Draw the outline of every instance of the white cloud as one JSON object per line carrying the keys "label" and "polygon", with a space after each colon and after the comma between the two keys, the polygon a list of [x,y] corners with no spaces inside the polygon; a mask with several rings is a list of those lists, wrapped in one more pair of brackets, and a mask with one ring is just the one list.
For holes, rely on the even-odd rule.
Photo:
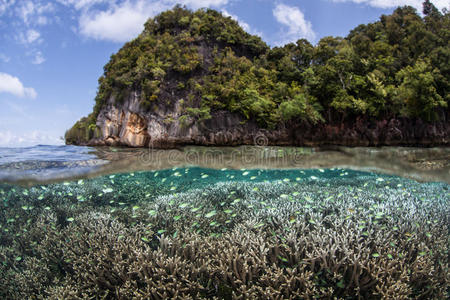
{"label": "white cloud", "polygon": [[[57,17],[55,13],[57,6],[54,1],[42,0],[0,0],[0,15],[4,12],[12,20],[8,22],[10,36],[14,37],[16,42],[25,46],[26,55],[30,55],[30,51],[34,57],[32,63],[37,64],[41,64],[44,60],[42,53],[38,47],[44,40],[40,28],[47,25],[52,24]],[[1,56],[0,60],[5,60]]]}
{"label": "white cloud", "polygon": [[180,0],[178,1],[171,1],[174,2],[179,3],[184,5],[189,6],[195,9],[199,8],[208,7],[220,7],[224,6],[228,4],[229,0]]}
{"label": "white cloud", "polygon": [[[61,4],[72,7],[80,11],[79,24],[78,32],[87,37],[99,40],[104,40],[122,43],[136,37],[143,29],[144,23],[150,18],[163,11],[171,8],[178,3],[194,9],[205,7],[211,7],[220,8],[227,4],[230,0],[124,0],[126,1],[113,0],[109,1],[105,0],[56,0]],[[244,26],[249,26],[244,22],[240,22]]]}
{"label": "white cloud", "polygon": [[27,31],[26,36],[26,42],[28,43],[32,43],[39,39],[40,35],[40,33],[38,31],[31,29]]}
{"label": "white cloud", "polygon": [[251,30],[251,28],[249,24],[241,20],[235,15],[233,15],[229,13],[225,10],[222,10],[222,12],[223,16],[227,17],[231,17],[231,18],[239,23],[239,24],[245,31],[250,32]]}
{"label": "white cloud", "polygon": [[21,5],[17,6],[16,10],[19,17],[27,26],[35,23],[39,23],[39,18],[44,16],[46,14],[54,11],[55,9],[53,3],[45,3],[45,4],[40,1],[33,1],[29,0],[27,1],[20,1]]}
{"label": "white cloud", "polygon": [[80,22],[80,33],[91,38],[102,40],[107,40],[115,42],[125,42],[135,37],[143,30],[143,26],[149,17],[153,16],[160,11],[168,8],[158,2],[153,3],[142,0],[134,2],[134,3],[127,1],[120,5],[115,5],[106,11],[102,11],[94,13],[86,13],[81,15]]}
{"label": "white cloud", "polygon": [[102,0],[56,0],[60,3],[67,6],[72,6],[76,9],[79,10],[83,9],[87,9],[97,4],[102,3],[108,2],[112,2],[114,1]]}
{"label": "white cloud", "polygon": [[32,146],[40,144],[45,145],[58,145],[63,144],[63,141],[59,138],[47,132],[35,130],[30,132],[19,133],[15,133],[10,130],[0,131],[0,147],[21,147]]}
{"label": "white cloud", "polygon": [[34,56],[33,61],[32,59],[32,64],[38,65],[43,63],[44,61],[45,63],[45,58],[44,58],[42,53],[41,51],[37,51]]}
{"label": "white cloud", "polygon": [[37,95],[36,91],[32,88],[24,87],[22,83],[18,78],[5,73],[0,73],[0,93],[9,93],[19,97],[25,98],[29,98],[33,99],[37,97]]}
{"label": "white cloud", "polygon": [[0,0],[0,15],[1,15],[7,11],[15,2],[15,0]]}
{"label": "white cloud", "polygon": [[254,29],[247,23],[235,15],[228,13],[224,8],[222,11],[223,16],[227,17],[231,17],[233,20],[237,21],[240,26],[247,32],[254,35],[259,35],[257,36],[263,37],[263,33]]}
{"label": "white cloud", "polygon": [[[229,3],[230,0],[147,0],[141,1],[149,5],[164,6],[172,7],[177,4],[185,5],[195,9],[206,7],[222,7]],[[122,5],[125,3],[135,2],[135,0],[128,0],[124,1],[116,0],[55,0],[64,5],[68,6],[72,6],[78,10],[86,10],[91,8],[99,4]]]}
{"label": "white cloud", "polygon": [[18,14],[21,18],[24,23],[28,24],[29,20],[29,17],[33,14],[35,9],[34,5],[32,1],[23,1],[22,6],[21,5],[18,9]]}
{"label": "white cloud", "polygon": [[49,24],[49,19],[47,17],[43,16],[39,16],[37,19],[36,23],[41,26]]}
{"label": "white cloud", "polygon": [[287,27],[287,31],[283,32],[282,37],[283,40],[278,42],[281,44],[289,42],[294,42],[301,38],[306,38],[310,40],[314,40],[316,36],[315,32],[313,30],[311,22],[307,21],[302,11],[298,7],[292,6],[288,6],[283,4],[279,4],[273,9],[273,14],[276,20],[283,25]]}
{"label": "white cloud", "polygon": [[11,147],[18,140],[16,135],[15,135],[10,131],[3,131],[5,132],[0,131],[0,147]]}
{"label": "white cloud", "polygon": [[[423,0],[331,0],[334,2],[353,2],[359,4],[366,4],[374,7],[383,8],[394,8],[400,6],[408,5],[415,7],[420,13],[422,10],[422,6]],[[450,0],[434,0],[430,2],[432,2],[437,8],[441,10],[444,8],[450,9]]]}
{"label": "white cloud", "polygon": [[41,36],[39,32],[33,29],[30,29],[25,32],[26,33],[21,32],[17,35],[16,40],[25,45],[29,45],[35,43],[41,43],[42,41],[42,39],[40,39],[40,35]]}

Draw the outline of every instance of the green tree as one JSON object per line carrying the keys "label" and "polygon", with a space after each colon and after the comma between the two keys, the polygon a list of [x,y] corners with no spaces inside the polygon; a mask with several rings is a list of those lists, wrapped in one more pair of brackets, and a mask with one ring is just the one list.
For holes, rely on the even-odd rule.
{"label": "green tree", "polygon": [[397,101],[400,101],[403,107],[401,113],[408,117],[419,117],[429,121],[437,119],[436,109],[447,107],[447,104],[441,96],[437,92],[435,78],[439,71],[432,68],[428,60],[418,60],[414,66],[409,66],[399,71],[397,75],[397,79],[400,83],[397,92]]}
{"label": "green tree", "polygon": [[425,0],[423,3],[423,14],[426,16],[434,14],[439,14],[439,12],[437,8],[432,4],[430,0]]}
{"label": "green tree", "polygon": [[320,111],[323,109],[313,96],[311,96],[304,92],[300,87],[295,84],[293,84],[289,89],[287,100],[281,103],[278,108],[277,114],[281,121],[286,121],[293,120],[308,121],[314,124],[324,121],[320,113]]}

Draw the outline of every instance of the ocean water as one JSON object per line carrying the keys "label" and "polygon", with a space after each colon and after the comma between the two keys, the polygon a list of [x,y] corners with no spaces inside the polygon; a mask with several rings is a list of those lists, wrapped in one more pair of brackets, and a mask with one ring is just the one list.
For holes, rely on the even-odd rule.
{"label": "ocean water", "polygon": [[0,299],[349,299],[446,299],[449,295],[449,224],[450,218],[449,149],[368,148],[350,149],[271,148],[191,148],[170,150],[38,146],[25,149],[0,149]]}

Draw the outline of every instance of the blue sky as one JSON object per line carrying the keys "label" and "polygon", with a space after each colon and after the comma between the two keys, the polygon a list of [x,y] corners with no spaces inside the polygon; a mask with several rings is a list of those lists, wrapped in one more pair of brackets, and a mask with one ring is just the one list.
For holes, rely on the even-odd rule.
{"label": "blue sky", "polygon": [[[126,42],[139,34],[146,19],[179,3],[194,9],[205,7],[214,8],[235,19],[250,33],[258,34],[271,46],[279,45],[305,37],[314,44],[324,36],[344,36],[357,25],[376,21],[383,14],[389,14],[399,5],[412,5],[420,11],[422,0],[209,0],[51,0],[0,0],[0,146],[27,146],[39,144],[62,144],[60,138],[74,122],[92,111],[97,87],[97,80],[110,56]],[[450,0],[433,0],[434,4],[440,9],[450,7]]]}

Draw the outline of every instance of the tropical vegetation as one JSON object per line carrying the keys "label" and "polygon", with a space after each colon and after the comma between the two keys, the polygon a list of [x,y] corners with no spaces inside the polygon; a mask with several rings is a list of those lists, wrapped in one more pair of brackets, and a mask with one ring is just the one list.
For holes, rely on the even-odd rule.
{"label": "tropical vegetation", "polygon": [[304,39],[279,47],[271,48],[258,37],[245,32],[236,21],[214,10],[202,9],[194,12],[179,6],[148,20],[142,33],[135,39],[125,44],[104,68],[104,74],[100,79],[93,114],[79,121],[66,135],[66,141],[72,142],[79,137],[79,132],[93,131],[97,116],[109,98],[120,104],[132,91],[139,92],[142,109],[150,112],[163,102],[170,106],[180,100],[186,117],[194,118],[199,121],[211,118],[211,111],[226,110],[240,114],[243,118],[257,122],[259,126],[271,129],[285,122],[307,122],[311,124],[346,121],[360,117],[372,119],[409,118],[419,118],[426,122],[448,119],[448,105],[450,98],[450,13],[446,10],[440,11],[428,0],[423,3],[423,17],[411,6],[398,7],[391,15],[382,15],[377,22],[358,26],[345,37],[324,37],[315,45]]}

